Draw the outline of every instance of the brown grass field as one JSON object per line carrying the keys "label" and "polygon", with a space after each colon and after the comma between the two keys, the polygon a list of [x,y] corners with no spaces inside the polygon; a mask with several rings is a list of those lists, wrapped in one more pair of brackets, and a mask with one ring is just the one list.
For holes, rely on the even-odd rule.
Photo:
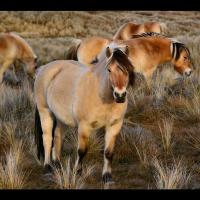
{"label": "brown grass field", "polygon": [[[155,75],[155,94],[149,93],[142,78],[138,77],[136,85],[129,92],[129,105],[122,129],[117,141],[113,163],[113,178],[115,182],[112,188],[119,189],[200,189],[200,77],[200,45],[200,12],[188,11],[113,11],[42,12],[6,12],[0,11],[0,18],[1,23],[0,32],[15,32],[24,37],[30,44],[39,57],[41,65],[56,59],[63,59],[66,52],[75,39],[80,39],[90,36],[102,36],[111,37],[123,23],[130,21],[140,23],[148,21],[158,21],[166,23],[168,27],[168,35],[184,42],[190,49],[196,68],[191,77],[174,81],[174,70],[170,65],[166,65],[162,72]],[[76,155],[77,133],[75,129],[66,129],[62,153],[62,171],[55,170],[54,174],[44,173],[42,163],[37,159],[33,133],[34,127],[34,102],[31,84],[21,71],[19,75],[23,86],[15,87],[4,83],[0,87],[0,189],[90,189],[103,189],[101,178],[103,163],[103,146],[104,142],[102,133],[98,133],[90,138],[90,147],[84,161],[84,172],[82,177],[74,177],[73,168]]]}

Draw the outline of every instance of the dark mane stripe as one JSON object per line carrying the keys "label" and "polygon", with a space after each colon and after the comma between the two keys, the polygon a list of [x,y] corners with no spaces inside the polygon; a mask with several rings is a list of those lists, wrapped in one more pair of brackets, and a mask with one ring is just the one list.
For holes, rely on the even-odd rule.
{"label": "dark mane stripe", "polygon": [[172,58],[175,58],[176,55],[175,54],[177,47],[176,49],[176,44],[174,43],[172,43]]}
{"label": "dark mane stripe", "polygon": [[154,32],[144,32],[144,33],[131,35],[133,36],[131,37],[132,39],[136,38],[145,37],[153,37],[151,36],[155,37],[168,38],[166,35],[160,33]]}
{"label": "dark mane stripe", "polygon": [[[192,59],[190,57],[190,53],[189,49],[185,46],[185,44],[177,42],[175,43],[173,43],[172,58],[175,58],[176,61],[180,56],[181,51],[184,50],[187,52],[189,58]],[[175,50],[176,48],[176,53],[177,54],[173,55]]]}

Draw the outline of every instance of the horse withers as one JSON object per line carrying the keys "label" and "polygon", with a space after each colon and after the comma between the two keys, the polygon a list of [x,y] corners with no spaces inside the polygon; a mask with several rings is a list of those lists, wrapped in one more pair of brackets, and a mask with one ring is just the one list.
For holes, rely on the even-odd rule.
{"label": "horse withers", "polygon": [[75,166],[77,173],[81,173],[82,169],[82,159],[86,154],[88,147],[88,139],[91,134],[101,128],[105,127],[105,139],[104,162],[102,175],[104,183],[108,183],[112,181],[111,170],[111,164],[113,156],[113,152],[116,138],[119,133],[122,126],[127,107],[127,89],[129,85],[134,83],[134,68],[126,55],[127,51],[127,47],[122,45],[118,46],[113,43],[106,48],[100,62],[93,67],[89,68],[76,61],[68,60],[61,60],[55,61],[41,67],[36,77],[34,88],[34,93],[36,105],[35,126],[35,133],[39,158],[44,157],[44,166],[48,168],[51,163],[51,149],[53,161],[59,163],[60,159],[63,129],[63,124],[74,127],[78,127],[78,154]]}

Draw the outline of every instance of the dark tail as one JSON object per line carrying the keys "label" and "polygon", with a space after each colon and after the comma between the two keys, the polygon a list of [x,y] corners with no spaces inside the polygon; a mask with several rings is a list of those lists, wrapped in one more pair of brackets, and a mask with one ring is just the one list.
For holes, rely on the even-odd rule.
{"label": "dark tail", "polygon": [[82,42],[79,43],[74,45],[70,47],[68,51],[66,52],[64,57],[65,57],[66,60],[76,60],[77,61],[78,60],[77,53],[79,47],[81,43]]}
{"label": "dark tail", "polygon": [[36,106],[35,113],[35,127],[34,131],[35,137],[35,142],[37,146],[37,154],[39,161],[41,158],[44,159],[44,151],[43,140],[42,133],[43,135],[41,124],[39,113],[37,108]]}

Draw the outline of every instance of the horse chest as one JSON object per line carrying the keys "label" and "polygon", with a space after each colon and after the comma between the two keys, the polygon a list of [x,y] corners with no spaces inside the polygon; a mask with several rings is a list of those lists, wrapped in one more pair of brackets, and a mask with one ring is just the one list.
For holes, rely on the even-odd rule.
{"label": "horse chest", "polygon": [[115,124],[120,121],[124,114],[124,112],[123,110],[116,107],[112,107],[114,108],[106,109],[101,109],[91,115],[89,120],[89,124],[92,129],[97,129],[103,127],[109,126],[113,126]]}

